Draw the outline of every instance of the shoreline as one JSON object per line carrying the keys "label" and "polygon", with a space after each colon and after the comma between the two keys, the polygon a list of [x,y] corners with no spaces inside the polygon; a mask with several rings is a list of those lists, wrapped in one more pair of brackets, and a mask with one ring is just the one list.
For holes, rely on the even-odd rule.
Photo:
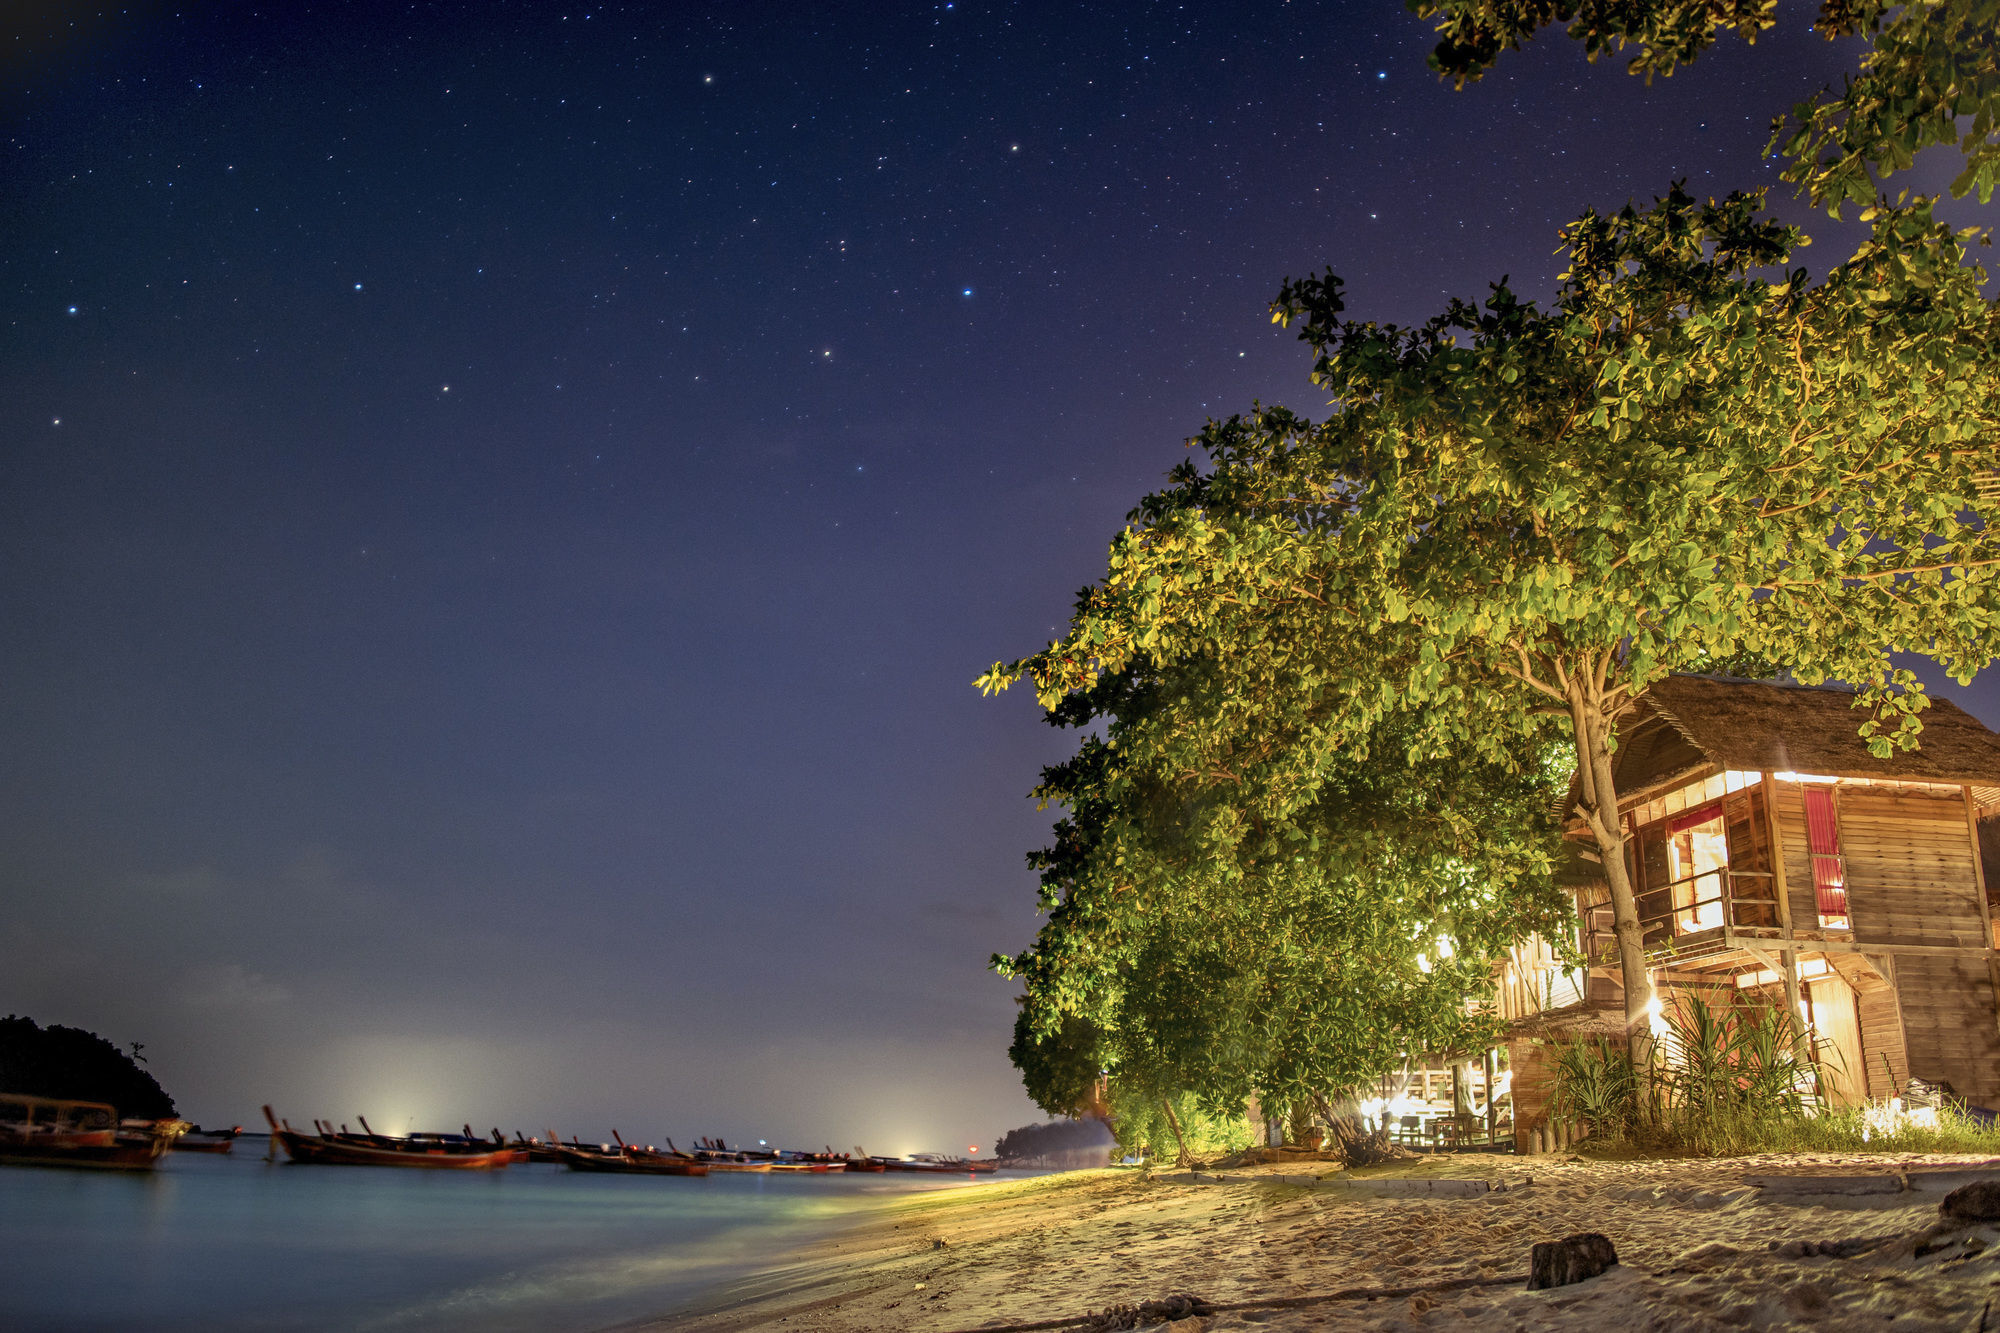
{"label": "shoreline", "polygon": [[[1177,1330],[1457,1327],[1469,1320],[1509,1329],[1589,1330],[1885,1327],[1947,1330],[2000,1329],[2000,1226],[1973,1227],[1920,1254],[1945,1186],[1969,1172],[2000,1180],[2000,1162],[1979,1156],[1894,1154],[1767,1154],[1742,1159],[1597,1161],[1573,1157],[1438,1157],[1348,1172],[1321,1161],[1198,1173],[1108,1167],[892,1200],[758,1273],[712,1290],[687,1309],[618,1327],[655,1333],[731,1333],[760,1329],[903,1333],[1040,1325],[1086,1328],[1092,1314],[1185,1293],[1211,1303],[1215,1312],[1153,1325]],[[1600,1278],[1551,1291],[1524,1290],[1531,1245],[1581,1231],[1600,1231],[1614,1241],[1621,1263]]]}

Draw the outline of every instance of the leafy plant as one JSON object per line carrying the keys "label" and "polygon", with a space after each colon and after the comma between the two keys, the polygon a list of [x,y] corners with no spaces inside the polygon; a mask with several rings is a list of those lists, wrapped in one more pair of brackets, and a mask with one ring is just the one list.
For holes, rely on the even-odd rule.
{"label": "leafy plant", "polygon": [[1121,1085],[1114,1079],[1111,1084],[1111,1127],[1122,1153],[1152,1160],[1178,1160],[1183,1143],[1190,1160],[1204,1160],[1224,1156],[1252,1145],[1257,1134],[1240,1104],[1234,1108],[1206,1106],[1194,1095],[1186,1093],[1163,1096],[1138,1084]]}
{"label": "leafy plant", "polygon": [[1553,1066],[1552,1112],[1588,1125],[1594,1138],[1609,1142],[1623,1140],[1656,1150],[1722,1155],[1757,1150],[1758,1145],[1791,1137],[1802,1122],[1821,1113],[1823,1104],[1811,1094],[1826,1085],[1825,1071],[1811,1043],[1777,1008],[1757,1006],[1714,1007],[1696,995],[1664,1008],[1665,1036],[1652,1047],[1650,1078],[1638,1079],[1628,1053],[1601,1041],[1572,1043],[1558,1050]]}
{"label": "leafy plant", "polygon": [[1553,1065],[1553,1090],[1550,1107],[1553,1118],[1581,1123],[1593,1138],[1610,1142],[1631,1137],[1639,1122],[1639,1084],[1627,1049],[1600,1039],[1560,1044],[1555,1050]]}

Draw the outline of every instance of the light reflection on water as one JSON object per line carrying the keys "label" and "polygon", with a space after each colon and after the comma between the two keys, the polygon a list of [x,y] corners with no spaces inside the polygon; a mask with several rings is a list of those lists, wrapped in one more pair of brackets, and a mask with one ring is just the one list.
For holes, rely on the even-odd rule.
{"label": "light reflection on water", "polygon": [[0,1167],[0,1328],[28,1333],[112,1333],[125,1330],[368,1330],[372,1333],[442,1330],[582,1330],[672,1311],[707,1286],[777,1260],[802,1241],[841,1225],[892,1194],[966,1185],[961,1177],[718,1174],[703,1178],[605,1176],[534,1163],[490,1173],[265,1164],[261,1139],[244,1139],[230,1156],[171,1154],[153,1174]]}

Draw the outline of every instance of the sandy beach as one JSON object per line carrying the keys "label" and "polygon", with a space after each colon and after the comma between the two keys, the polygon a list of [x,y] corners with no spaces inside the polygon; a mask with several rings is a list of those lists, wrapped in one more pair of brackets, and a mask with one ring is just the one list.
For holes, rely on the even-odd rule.
{"label": "sandy beach", "polygon": [[[1937,1233],[1938,1203],[1950,1185],[2000,1171],[1992,1159],[1871,1155],[1785,1155],[1703,1161],[1604,1162],[1572,1158],[1443,1157],[1348,1173],[1323,1162],[1194,1173],[1116,1169],[1006,1182],[889,1202],[860,1225],[751,1280],[713,1294],[699,1309],[633,1327],[677,1333],[747,1330],[932,1330],[1135,1326],[1109,1311],[1182,1294],[1200,1297],[1214,1312],[1147,1324],[1180,1332],[1477,1326],[1513,1330],[1790,1328],[2000,1330],[2000,1230],[1987,1225]],[[1544,1292],[1524,1290],[1532,1244],[1592,1230],[1612,1239],[1621,1262],[1601,1277]]]}

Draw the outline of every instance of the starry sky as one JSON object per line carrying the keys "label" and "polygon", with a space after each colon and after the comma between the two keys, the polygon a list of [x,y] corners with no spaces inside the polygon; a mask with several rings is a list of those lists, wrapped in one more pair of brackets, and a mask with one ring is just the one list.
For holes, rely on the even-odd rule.
{"label": "starry sky", "polygon": [[[1348,279],[1355,313],[1408,322],[1501,276],[1545,295],[1559,223],[1687,179],[1697,191],[1775,182],[1761,151],[1770,116],[1847,67],[1794,2],[1754,50],[1735,42],[1652,87],[1550,40],[1461,94],[1427,73],[1428,29],[1393,0],[1215,4],[184,4],[42,8],[0,30],[0,898],[0,1008],[135,1041],[193,1119],[248,1123],[267,1099],[294,1120],[367,1114],[378,1128],[476,1126],[959,1149],[1036,1118],[1006,1060],[1013,988],[983,967],[1037,928],[1028,851],[1049,827],[1024,793],[1065,747],[1024,694],[980,700],[972,676],[1048,640],[1134,500],[1159,483],[1203,420],[1261,399],[1315,411],[1305,354],[1266,314],[1281,279],[1330,265]],[[1992,675],[1953,696],[2000,725]],[[1852,234],[1815,222],[1822,268]]]}

